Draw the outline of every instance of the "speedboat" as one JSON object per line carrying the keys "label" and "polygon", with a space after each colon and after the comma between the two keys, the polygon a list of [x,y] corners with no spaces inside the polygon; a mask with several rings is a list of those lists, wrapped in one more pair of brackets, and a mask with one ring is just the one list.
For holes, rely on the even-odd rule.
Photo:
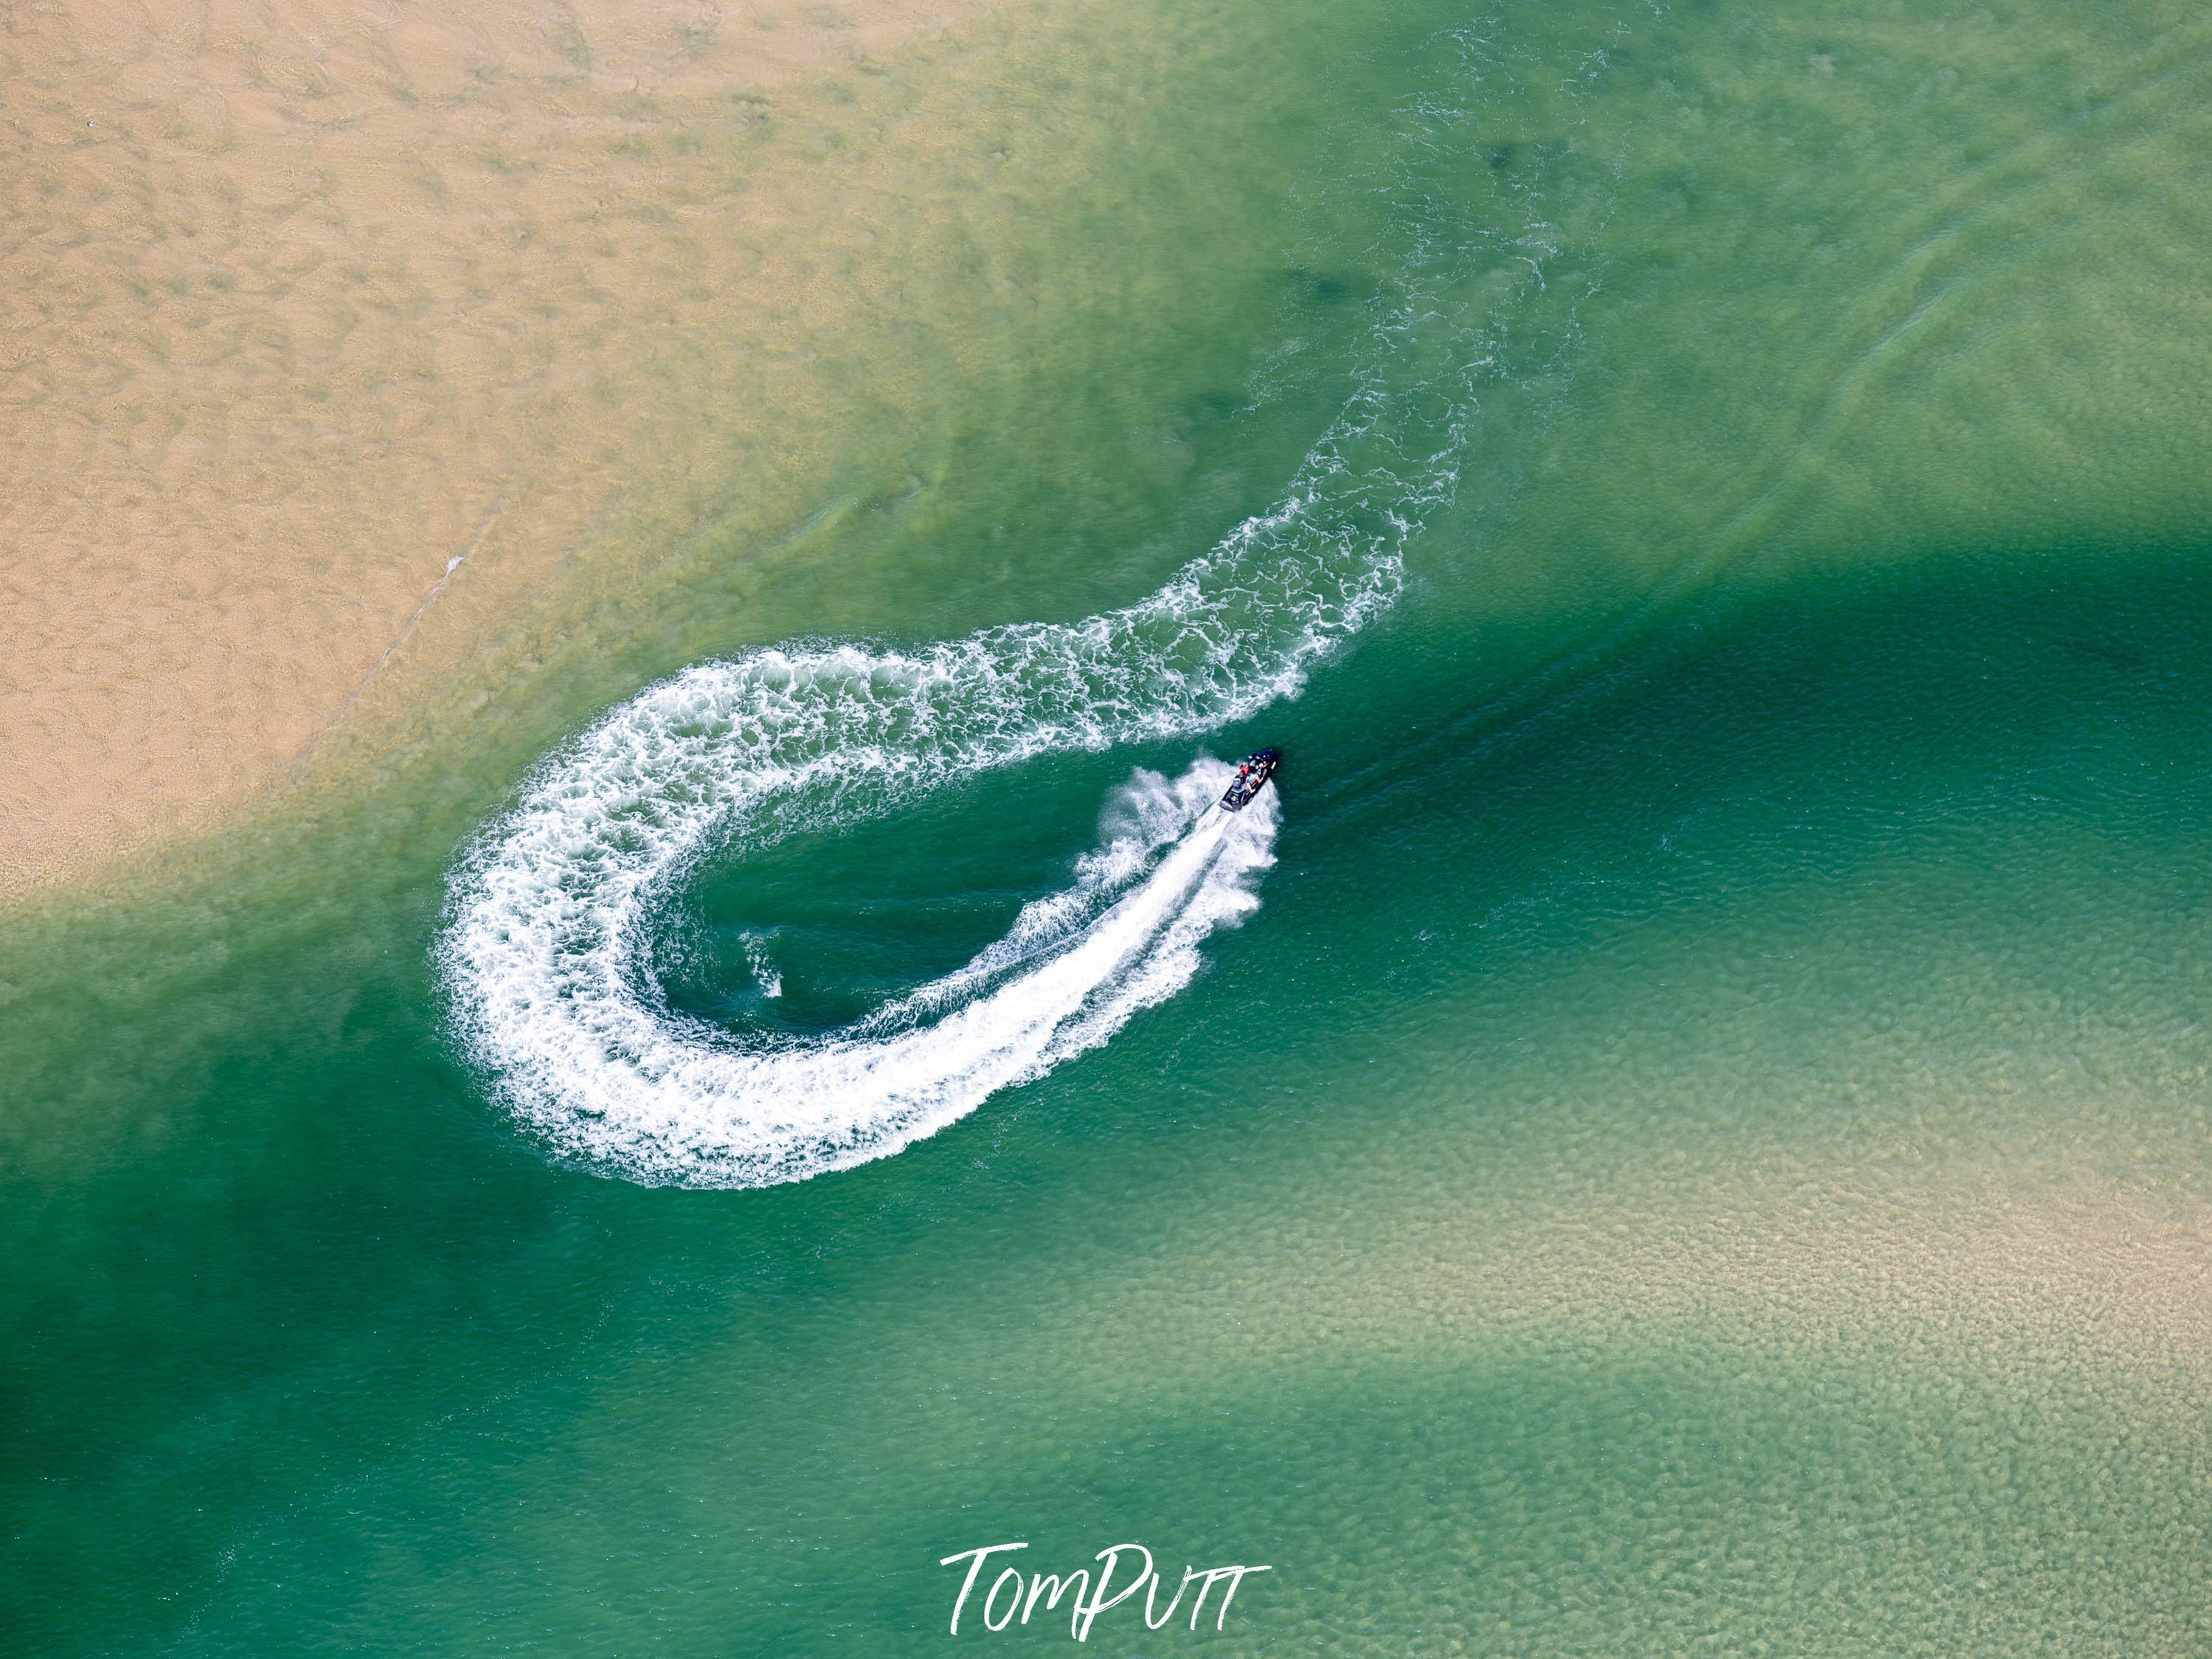
{"label": "speedboat", "polygon": [[1249,803],[1270,780],[1280,760],[1280,751],[1274,748],[1266,748],[1252,753],[1239,768],[1236,777],[1218,804],[1225,811],[1238,811]]}

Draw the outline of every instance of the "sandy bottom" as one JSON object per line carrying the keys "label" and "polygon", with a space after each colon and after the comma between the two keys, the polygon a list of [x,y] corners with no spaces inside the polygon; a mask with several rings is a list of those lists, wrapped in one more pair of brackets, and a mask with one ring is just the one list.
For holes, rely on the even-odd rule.
{"label": "sandy bottom", "polygon": [[981,74],[1042,12],[992,0],[589,1],[532,8],[453,0],[363,8],[307,0],[164,6],[68,0],[11,10],[0,54],[9,120],[1,125],[0,289],[11,323],[0,349],[0,451],[10,458],[0,510],[0,890],[22,890],[173,832],[202,827],[280,781],[369,683],[398,672],[441,611],[461,617],[438,649],[446,663],[548,581],[612,514],[678,532],[748,471],[801,470],[839,423],[824,375],[844,337],[897,308],[915,224],[966,189],[972,143],[947,144],[916,89],[956,63]]}

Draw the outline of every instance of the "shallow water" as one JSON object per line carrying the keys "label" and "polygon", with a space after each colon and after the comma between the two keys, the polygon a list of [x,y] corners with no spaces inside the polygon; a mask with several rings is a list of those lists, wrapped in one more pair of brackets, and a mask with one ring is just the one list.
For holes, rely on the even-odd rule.
{"label": "shallow water", "polygon": [[[1263,1563],[1221,1628],[1145,1634],[1124,1604],[1091,1634],[1103,1651],[1448,1652],[2191,1653],[2207,1640],[2207,1030],[2212,787],[2201,216],[2212,37],[2183,9],[1425,7],[1372,19],[1233,13],[1107,189],[1095,240],[1046,240],[1041,290],[1143,293],[1141,311],[1075,295],[1033,351],[945,396],[935,466],[909,488],[858,441],[837,503],[779,553],[703,533],[632,606],[336,809],[304,803],[132,894],[18,921],[7,947],[9,1622],[43,1652],[899,1650],[1066,1641],[1064,1623],[950,1636],[954,1552],[1015,1538],[1058,1571],[1127,1538],[1182,1564]],[[1255,650],[1313,583],[1403,556],[1390,599],[1261,710],[1130,694],[1171,717],[938,769],[880,799],[812,797],[771,836],[738,821],[641,904],[626,984],[647,1016],[805,1044],[957,969],[1073,883],[1134,774],[1281,743],[1280,825],[1241,925],[1204,938],[1188,986],[892,1157],[753,1191],[647,1185],[522,1115],[441,965],[471,856],[609,710],[697,659],[825,638],[915,653],[1014,622],[1069,625],[1135,603],[1296,493],[1301,467],[1370,393],[1400,493],[1358,496],[1347,562],[1254,580]],[[1154,252],[1182,232],[1215,278],[1163,291]]]}

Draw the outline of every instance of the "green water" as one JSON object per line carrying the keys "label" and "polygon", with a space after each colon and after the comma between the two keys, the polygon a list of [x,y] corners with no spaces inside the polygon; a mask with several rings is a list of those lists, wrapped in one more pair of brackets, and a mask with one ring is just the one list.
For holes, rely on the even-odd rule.
{"label": "green water", "polygon": [[[110,896],[18,916],[3,948],[7,1396],[0,1626],[25,1653],[893,1653],[1066,1643],[1063,1618],[951,1637],[952,1552],[1015,1539],[1056,1571],[1136,1538],[1166,1565],[1263,1563],[1218,1632],[1101,1616],[1103,1652],[2191,1654],[2212,1641],[2204,1251],[2212,1247],[2209,501],[2211,27],[2190,9],[1428,5],[1356,15],[1303,5],[1142,20],[1198,44],[1178,64],[1102,24],[1052,96],[1155,89],[1119,175],[1024,221],[1043,319],[944,392],[938,429],[854,441],[831,507],[774,551],[709,529],[539,673],[337,809],[309,802]],[[1010,619],[1072,620],[1138,598],[1282,490],[1375,354],[1374,319],[1433,273],[1449,253],[1449,319],[1390,370],[1407,405],[1468,386],[1455,492],[1411,542],[1404,595],[1289,702],[1230,732],[1038,759],[714,868],[685,902],[703,921],[785,929],[794,1021],[831,1022],[960,962],[1060,884],[1130,769],[1280,742],[1283,826],[1255,915],[1206,942],[1206,971],[1110,1041],[890,1159],[757,1192],[646,1188],[549,1162],[455,1048],[433,958],[454,850],[561,732],[693,659],[810,634],[927,641]]]}

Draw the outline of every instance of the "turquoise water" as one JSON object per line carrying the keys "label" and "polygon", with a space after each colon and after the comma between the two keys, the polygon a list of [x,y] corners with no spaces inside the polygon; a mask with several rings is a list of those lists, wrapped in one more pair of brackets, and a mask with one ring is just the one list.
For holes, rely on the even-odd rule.
{"label": "turquoise water", "polygon": [[[772,555],[704,536],[653,594],[365,798],[258,829],[128,894],[19,917],[7,943],[7,1625],[33,1652],[886,1652],[1066,1642],[1066,1616],[951,1636],[955,1552],[1015,1539],[1056,1572],[1133,1538],[1165,1565],[1264,1563],[1221,1625],[1146,1632],[1125,1603],[1091,1632],[1102,1651],[2191,1653],[2207,1641],[2207,936],[2212,896],[2203,228],[2191,191],[2212,143],[2212,39],[2185,10],[1426,7],[1368,15],[1231,15],[1100,201],[1037,236],[1066,261],[1055,348],[949,395],[928,474],[884,476],[863,444],[835,508]],[[636,1103],[763,1108],[730,1057],[821,1054],[854,1019],[957,971],[1092,869],[1165,781],[1261,741],[1285,746],[1278,826],[1179,978],[1088,1047],[1053,1048],[1125,981],[1078,977],[1060,1021],[935,1069],[921,1138],[839,1142],[883,1156],[793,1182],[684,1127],[602,1136]],[[635,963],[557,999],[628,998],[624,1040],[548,1069],[542,1024],[489,1047],[454,947],[487,867],[597,902],[607,872],[763,763],[720,704],[636,733],[629,700],[696,663],[842,640],[910,659],[971,641],[926,721],[895,675],[887,738],[811,722],[771,760],[888,757],[716,818],[632,908]],[[569,800],[597,731],[633,766],[617,839],[567,867],[514,827]],[[1100,882],[1036,962],[1059,963],[1187,839],[1179,831]],[[1085,654],[1083,629],[1210,558],[1213,578]],[[927,1054],[1006,977],[951,991],[901,1030]],[[794,1121],[852,1097],[781,1070],[763,1092]],[[646,1046],[667,1040],[708,1070],[670,1091]],[[1017,672],[1006,625],[1056,628]],[[1171,257],[1204,276],[1162,294],[1140,276]]]}

